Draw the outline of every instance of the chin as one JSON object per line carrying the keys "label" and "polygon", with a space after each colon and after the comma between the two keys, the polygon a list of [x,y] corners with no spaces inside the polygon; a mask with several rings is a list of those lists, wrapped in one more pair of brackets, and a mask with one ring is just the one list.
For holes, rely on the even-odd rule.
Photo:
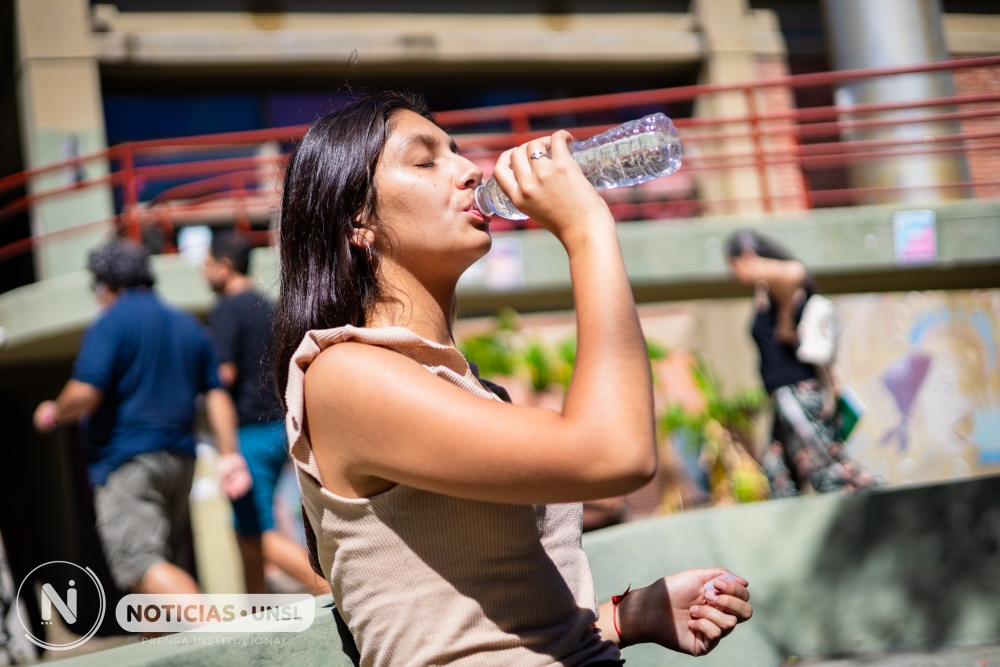
{"label": "chin", "polygon": [[481,242],[486,251],[483,252],[488,252],[492,246],[492,237],[489,230],[488,222],[485,227],[481,230],[481,234],[483,238]]}
{"label": "chin", "polygon": [[492,245],[492,239],[489,229],[489,222],[483,223],[471,226],[462,231],[460,235],[454,237],[455,241],[453,247],[457,249],[461,247],[464,252],[472,252],[478,254],[477,258],[488,253]]}
{"label": "chin", "polygon": [[473,263],[485,257],[490,251],[492,247],[492,238],[487,234],[485,239],[473,249],[472,253],[473,255]]}
{"label": "chin", "polygon": [[470,267],[488,254],[492,246],[492,238],[485,232],[482,239],[481,238],[478,243],[464,244],[461,253],[462,257],[460,273],[463,273]]}

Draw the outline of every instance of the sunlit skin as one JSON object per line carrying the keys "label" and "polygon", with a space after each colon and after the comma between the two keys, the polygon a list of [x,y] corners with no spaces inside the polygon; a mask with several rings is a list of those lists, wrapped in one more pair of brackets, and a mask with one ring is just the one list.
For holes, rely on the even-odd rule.
{"label": "sunlit skin", "polygon": [[482,170],[460,154],[450,136],[432,123],[412,112],[402,112],[397,117],[394,131],[387,143],[376,173],[378,196],[378,221],[361,221],[361,225],[374,223],[385,232],[379,242],[371,230],[361,228],[355,240],[356,245],[376,244],[382,258],[380,265],[383,284],[388,285],[391,298],[374,315],[372,327],[407,319],[426,333],[420,334],[436,342],[451,344],[450,313],[456,283],[465,270],[489,251],[491,244],[488,222],[473,204],[474,189],[482,180]]}
{"label": "sunlit skin", "polygon": [[[503,153],[493,173],[514,204],[551,232],[567,250],[576,303],[578,350],[574,375],[561,412],[484,400],[429,373],[413,359],[376,346],[348,342],[329,347],[308,367],[305,379],[306,426],[325,488],[348,498],[369,497],[399,484],[465,499],[528,504],[580,501],[622,495],[645,484],[657,469],[650,365],[611,213],[569,155],[569,133],[559,132]],[[435,343],[452,346],[451,311],[458,277],[491,248],[487,222],[473,206],[474,188],[482,181],[482,170],[457,153],[450,136],[419,115],[400,111],[376,171],[377,220],[359,220],[352,243],[360,249],[373,244],[380,257],[380,279],[389,297],[369,318],[368,326],[402,326]],[[685,571],[633,591],[617,608],[618,621],[624,640],[615,632],[611,602],[601,605],[597,625],[604,636],[618,643],[654,642],[696,656],[707,652],[752,613],[745,579],[719,580],[719,595],[707,594],[704,585],[728,571],[718,568]],[[551,150],[551,157],[532,160],[530,154]]]}

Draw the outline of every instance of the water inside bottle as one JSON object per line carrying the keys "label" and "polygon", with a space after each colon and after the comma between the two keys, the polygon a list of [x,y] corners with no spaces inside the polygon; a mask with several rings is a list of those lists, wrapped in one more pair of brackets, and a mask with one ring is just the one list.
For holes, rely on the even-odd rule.
{"label": "water inside bottle", "polygon": [[[675,128],[664,114],[658,113],[622,125],[583,141],[571,143],[569,148],[584,174],[597,190],[602,190],[638,184],[673,173],[681,166],[682,152]],[[485,215],[496,214],[508,219],[516,220],[527,219],[503,193],[492,176],[487,183],[476,189],[476,204]]]}
{"label": "water inside bottle", "polygon": [[624,136],[611,143],[581,148],[573,153],[574,159],[597,190],[636,185],[674,172],[680,167],[681,159],[679,142],[675,136],[661,132],[647,132],[628,136]]}

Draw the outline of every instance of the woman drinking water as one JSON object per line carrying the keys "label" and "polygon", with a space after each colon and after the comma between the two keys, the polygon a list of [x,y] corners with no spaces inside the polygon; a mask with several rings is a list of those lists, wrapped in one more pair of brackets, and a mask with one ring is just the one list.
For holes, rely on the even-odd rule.
{"label": "woman drinking water", "polygon": [[490,250],[489,224],[472,199],[483,172],[463,156],[418,99],[393,92],[368,95],[318,120],[304,136],[287,164],[279,232],[281,291],[275,326],[273,363],[301,491],[313,565],[330,584],[337,609],[356,642],[362,665],[621,665],[621,646],[648,641],[697,656],[708,652],[751,613],[745,581],[720,568],[687,571],[664,578],[598,606],[588,563],[581,546],[581,501],[625,494],[647,483],[657,468],[649,360],[610,211],[569,155],[566,131],[505,151],[494,170],[497,180],[516,206],[549,230],[567,250],[575,297],[579,346],[574,376],[561,411],[511,405],[500,398],[505,392],[478,379],[453,343],[452,328],[456,283],[465,270]]}

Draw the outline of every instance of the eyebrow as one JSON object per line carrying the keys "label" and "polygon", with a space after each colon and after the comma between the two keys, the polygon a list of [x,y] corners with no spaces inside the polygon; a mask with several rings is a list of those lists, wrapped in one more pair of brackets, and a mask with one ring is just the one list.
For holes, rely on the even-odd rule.
{"label": "eyebrow", "polygon": [[[432,135],[420,133],[412,136],[406,143],[406,148],[413,144],[421,144],[430,149],[437,147],[440,141]],[[450,150],[456,154],[460,153],[458,147],[455,141],[451,138],[449,145]]]}

